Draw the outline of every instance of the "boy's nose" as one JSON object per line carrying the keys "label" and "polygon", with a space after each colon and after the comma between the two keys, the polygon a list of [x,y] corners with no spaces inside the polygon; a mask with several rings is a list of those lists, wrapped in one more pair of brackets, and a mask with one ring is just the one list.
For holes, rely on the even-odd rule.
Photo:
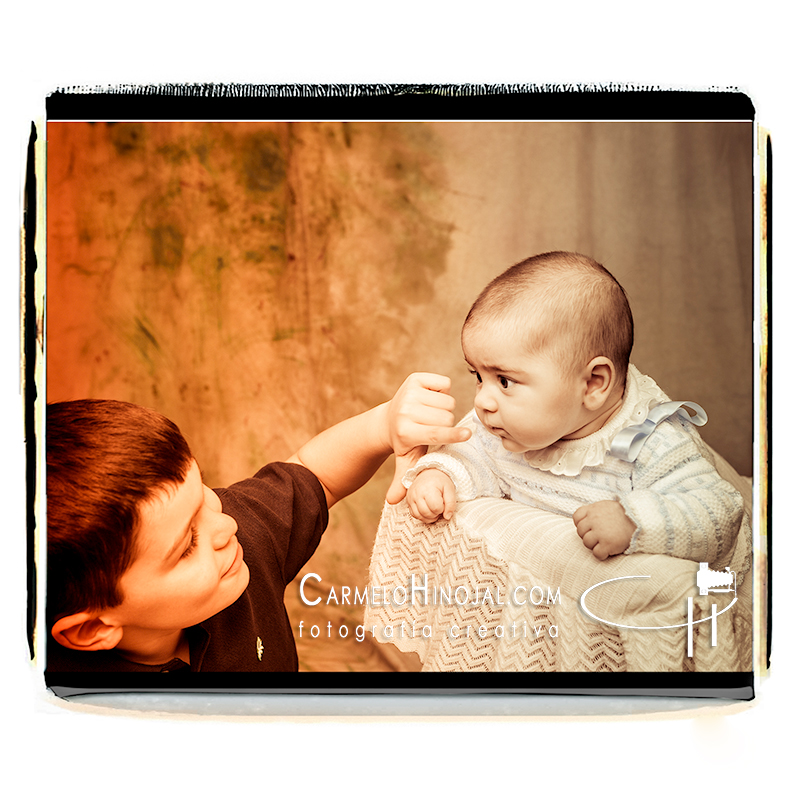
{"label": "boy's nose", "polygon": [[238,529],[236,521],[230,516],[220,512],[215,522],[215,528],[213,538],[213,542],[215,549],[224,549]]}

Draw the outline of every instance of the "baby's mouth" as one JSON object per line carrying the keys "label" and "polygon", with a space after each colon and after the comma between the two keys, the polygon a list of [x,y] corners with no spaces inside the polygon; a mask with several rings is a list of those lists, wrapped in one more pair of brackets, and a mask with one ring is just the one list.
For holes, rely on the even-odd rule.
{"label": "baby's mouth", "polygon": [[506,431],[503,427],[492,425],[486,418],[479,414],[478,415],[479,421],[489,433],[500,438],[507,437],[508,435]]}
{"label": "baby's mouth", "polygon": [[496,436],[501,437],[506,436],[507,434],[504,428],[485,424],[485,426],[490,433]]}

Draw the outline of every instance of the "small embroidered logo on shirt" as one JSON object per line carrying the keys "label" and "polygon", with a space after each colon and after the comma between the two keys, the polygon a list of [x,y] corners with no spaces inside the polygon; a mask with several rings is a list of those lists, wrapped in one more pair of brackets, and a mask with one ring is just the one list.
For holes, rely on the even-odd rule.
{"label": "small embroidered logo on shirt", "polygon": [[256,650],[259,662],[262,660],[262,656],[264,649],[262,641],[258,636],[256,642]]}

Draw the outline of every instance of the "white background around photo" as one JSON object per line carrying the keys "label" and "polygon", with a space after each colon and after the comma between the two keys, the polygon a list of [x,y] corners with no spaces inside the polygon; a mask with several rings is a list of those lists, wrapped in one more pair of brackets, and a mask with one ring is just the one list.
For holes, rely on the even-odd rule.
{"label": "white background around photo", "polygon": [[[355,795],[425,794],[476,797],[489,792],[507,796],[629,796],[626,788],[648,797],[721,794],[741,797],[780,786],[779,774],[793,767],[797,700],[798,652],[792,591],[800,558],[790,499],[793,455],[800,444],[789,410],[794,388],[791,346],[798,341],[796,255],[789,252],[789,237],[796,224],[799,138],[795,84],[798,62],[790,5],[782,3],[675,2],[668,6],[625,2],[573,4],[560,13],[554,6],[500,2],[477,11],[464,4],[408,2],[388,8],[365,2],[307,3],[293,11],[235,1],[218,6],[141,2],[135,6],[79,1],[67,4],[43,0],[4,16],[2,164],[2,262],[0,304],[4,474],[2,691],[3,782],[19,796],[173,796],[202,788],[204,796],[335,795],[337,786]],[[24,455],[19,370],[19,236],[25,155],[31,120],[43,121],[45,95],[57,87],[162,83],[619,83],[676,88],[738,87],[754,100],[758,122],[772,131],[774,156],[773,417],[774,646],[771,676],[758,686],[758,700],[719,712],[708,708],[643,716],[631,712],[607,718],[548,714],[537,718],[328,717],[180,718],[156,712],[119,713],[72,707],[49,698],[29,666],[25,642]]]}

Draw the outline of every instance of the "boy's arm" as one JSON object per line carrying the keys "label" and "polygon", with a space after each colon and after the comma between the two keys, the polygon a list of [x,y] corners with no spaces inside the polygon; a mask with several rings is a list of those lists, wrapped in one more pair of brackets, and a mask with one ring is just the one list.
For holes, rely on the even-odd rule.
{"label": "boy's arm", "polygon": [[424,451],[424,445],[464,441],[471,434],[466,428],[453,428],[455,400],[449,395],[450,381],[448,377],[427,373],[417,373],[409,376],[391,400],[331,427],[305,444],[286,461],[303,465],[316,475],[323,487],[329,507],[365,484],[393,451],[398,457],[398,475],[390,491],[402,497],[405,490],[396,488],[400,476]]}
{"label": "boy's arm", "polygon": [[637,525],[627,552],[663,553],[673,556],[712,564],[732,553],[743,522],[744,502],[738,491],[720,476],[713,464],[703,453],[704,449],[690,423],[670,421],[661,424],[648,441],[637,459],[633,477],[633,491],[619,497],[626,514]]}

